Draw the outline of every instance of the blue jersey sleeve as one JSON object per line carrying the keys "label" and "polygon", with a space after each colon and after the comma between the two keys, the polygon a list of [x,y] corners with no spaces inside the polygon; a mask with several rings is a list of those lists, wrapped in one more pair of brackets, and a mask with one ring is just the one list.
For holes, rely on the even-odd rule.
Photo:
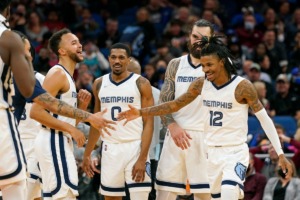
{"label": "blue jersey sleeve", "polygon": [[37,79],[36,82],[34,90],[32,96],[28,98],[26,98],[26,100],[28,103],[32,103],[34,98],[35,98],[40,95],[46,93],[46,92],[42,87],[39,81]]}
{"label": "blue jersey sleeve", "polygon": [[24,110],[26,104],[26,100],[25,99],[20,92],[16,84],[14,78],[13,81],[15,89],[15,95],[13,97],[13,106],[15,110],[14,109],[14,114],[16,118],[18,123],[19,123],[20,120]]}

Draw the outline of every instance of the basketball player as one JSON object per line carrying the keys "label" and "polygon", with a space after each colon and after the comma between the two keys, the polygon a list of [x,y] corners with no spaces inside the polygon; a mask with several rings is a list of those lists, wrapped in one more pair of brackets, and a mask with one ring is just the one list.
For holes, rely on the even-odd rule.
{"label": "basketball player", "polygon": [[[165,116],[161,116],[165,126],[169,128],[166,134],[160,160],[158,164],[156,184],[157,196],[157,200],[175,200],[178,194],[186,194],[186,184],[188,179],[191,188],[189,192],[194,193],[195,200],[203,200],[210,199],[210,195],[208,179],[206,171],[207,169],[207,162],[204,148],[203,117],[200,96],[198,96],[192,103],[177,112]],[[177,98],[187,90],[191,82],[198,77],[204,77],[200,63],[200,49],[193,48],[193,44],[199,40],[203,36],[211,36],[214,32],[212,23],[202,19],[195,22],[190,32],[189,37],[188,46],[190,54],[171,60],[167,68],[164,84],[161,91],[160,102],[167,102]],[[199,174],[199,168],[203,173]]]}
{"label": "basketball player", "polygon": [[34,89],[35,79],[31,63],[25,55],[24,46],[21,39],[17,34],[10,31],[8,27],[8,17],[10,14],[10,6],[11,0],[1,0],[0,3],[0,73],[1,76],[0,85],[0,133],[0,190],[2,191],[3,199],[8,200],[12,199],[25,200],[26,196],[26,173],[25,160],[12,110],[12,97],[14,94],[14,90],[11,71],[13,72],[16,82],[23,96],[28,97],[32,95]]}
{"label": "basketball player", "polygon": [[203,114],[206,118],[204,129],[206,135],[208,162],[208,169],[209,182],[213,199],[231,200],[235,200],[243,198],[243,184],[249,160],[249,153],[247,144],[245,143],[247,138],[247,125],[248,109],[249,105],[259,120],[264,130],[275,148],[278,155],[280,165],[287,177],[291,176],[291,165],[285,157],[283,153],[281,145],[272,120],[270,119],[261,103],[258,99],[256,91],[254,87],[248,80],[236,75],[236,70],[230,58],[232,58],[228,50],[216,36],[209,38],[203,37],[199,43],[195,43],[195,47],[201,48],[201,55],[200,62],[203,68],[206,78],[198,78],[192,82],[187,92],[182,95],[173,101],[165,103],[159,106],[139,110],[131,106],[129,111],[119,113],[119,120],[126,118],[125,123],[141,115],[149,116],[158,115],[163,115],[177,111],[194,100],[198,95],[202,94],[202,98]]}
{"label": "basketball player", "polygon": [[[69,132],[65,124],[74,127],[76,123],[75,119],[54,115],[60,121],[55,121],[54,125],[52,118],[41,107],[36,104],[33,104],[31,112],[31,117],[47,127],[41,130],[37,136],[35,142],[35,151],[42,174],[43,186],[43,195],[44,199],[75,199],[78,194],[77,187],[78,181],[77,168],[73,152],[73,147],[72,136],[77,141],[76,137],[85,137],[82,135],[73,135],[75,132]],[[63,29],[53,34],[49,41],[49,45],[51,49],[59,58],[59,63],[51,68],[44,79],[43,88],[49,92],[52,96],[56,96],[61,99],[76,107],[78,102],[78,108],[86,108],[88,104],[88,97],[79,98],[80,93],[77,100],[77,95],[74,81],[72,77],[77,63],[83,61],[82,50],[82,46],[79,41],[78,38],[67,29]],[[78,146],[82,146],[82,141],[79,140]]]}
{"label": "basketball player", "polygon": [[[161,121],[160,117],[154,117],[154,126],[153,130],[152,139],[149,151],[149,155],[151,167],[151,175],[152,187],[151,191],[149,195],[149,200],[155,200],[156,198],[156,193],[154,185],[155,184],[158,158],[156,158],[157,146],[158,143],[159,145],[159,138],[161,127],[162,129]],[[130,62],[130,63],[127,69],[129,72],[133,72],[140,75],[141,73],[141,68],[140,64],[136,59],[132,58],[131,57]],[[152,86],[151,85],[154,102],[154,105],[158,105],[159,100],[160,90]]]}
{"label": "basketball player", "polygon": [[[148,154],[153,132],[153,117],[142,117],[133,121],[125,127],[120,123],[117,123],[116,130],[111,132],[111,136],[102,137],[101,176],[100,193],[104,195],[106,200],[121,200],[125,193],[125,182],[127,183],[131,200],[147,200],[151,189],[150,166]],[[93,87],[93,91],[95,98],[95,113],[106,108],[109,112],[104,116],[115,121],[119,112],[126,108],[128,104],[138,108],[146,107],[153,104],[153,98],[151,90],[151,86],[148,80],[141,76],[127,71],[127,67],[130,61],[130,50],[127,45],[120,43],[116,43],[110,47],[109,61],[112,72],[95,80]],[[92,128],[89,135],[88,143],[85,150],[83,168],[88,176],[93,176],[93,172],[90,166],[90,155],[96,143],[100,133],[96,130]]]}

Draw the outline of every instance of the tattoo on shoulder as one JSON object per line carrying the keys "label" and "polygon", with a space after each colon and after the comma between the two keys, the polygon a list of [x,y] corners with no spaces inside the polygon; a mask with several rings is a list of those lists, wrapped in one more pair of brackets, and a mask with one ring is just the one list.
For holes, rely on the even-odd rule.
{"label": "tattoo on shoulder", "polygon": [[244,104],[248,104],[255,113],[263,108],[263,106],[259,100],[258,97],[257,92],[256,90],[251,82],[247,80],[244,80],[240,82],[235,91],[235,98],[239,103]]}
{"label": "tattoo on shoulder", "polygon": [[172,59],[169,63],[167,67],[166,74],[165,76],[168,78],[172,79],[174,81],[179,65],[180,61],[180,58],[174,58],[176,59]]}
{"label": "tattoo on shoulder", "polygon": [[142,87],[142,86],[146,84],[149,84],[150,86],[150,84],[149,80],[141,76],[136,80],[136,82],[137,86],[140,92]]}

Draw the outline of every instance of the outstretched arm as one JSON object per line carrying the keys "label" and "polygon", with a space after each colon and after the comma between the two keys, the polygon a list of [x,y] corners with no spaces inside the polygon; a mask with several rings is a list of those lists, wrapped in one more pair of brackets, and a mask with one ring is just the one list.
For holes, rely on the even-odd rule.
{"label": "outstretched arm", "polygon": [[140,116],[157,116],[164,115],[175,112],[187,105],[194,100],[197,96],[201,94],[204,78],[198,78],[192,82],[186,93],[185,93],[176,99],[172,101],[164,103],[159,105],[146,108],[143,108],[139,110],[129,105],[130,110],[119,113],[118,118],[118,120],[121,120],[126,119],[125,124],[129,121],[137,118]]}
{"label": "outstretched arm", "polygon": [[275,150],[279,157],[279,164],[283,170],[284,171],[288,170],[288,175],[291,176],[292,170],[291,165],[285,157],[283,153],[283,152],[280,141],[273,122],[267,113],[261,102],[259,100],[257,94],[257,92],[251,82],[247,80],[243,80],[237,87],[235,93],[235,97],[239,103],[247,103],[253,111],[260,122],[261,125],[269,139],[274,147]]}

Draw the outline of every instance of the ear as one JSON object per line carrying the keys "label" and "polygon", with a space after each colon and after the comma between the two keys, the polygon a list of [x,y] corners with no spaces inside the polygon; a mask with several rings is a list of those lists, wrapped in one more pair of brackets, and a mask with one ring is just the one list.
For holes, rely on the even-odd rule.
{"label": "ear", "polygon": [[65,55],[66,51],[64,49],[60,48],[59,47],[58,52],[60,55]]}

